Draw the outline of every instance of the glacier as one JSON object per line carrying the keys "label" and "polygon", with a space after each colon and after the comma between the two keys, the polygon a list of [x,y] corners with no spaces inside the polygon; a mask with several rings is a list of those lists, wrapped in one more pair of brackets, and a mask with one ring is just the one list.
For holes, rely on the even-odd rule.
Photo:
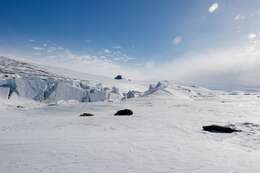
{"label": "glacier", "polygon": [[119,91],[114,93],[115,87],[111,88],[103,87],[102,84],[92,84],[85,80],[79,80],[53,74],[37,66],[0,56],[0,70],[1,74],[0,79],[0,90],[1,96],[10,99],[14,93],[21,97],[36,100],[34,101],[56,102],[60,100],[76,100],[82,102],[89,102],[104,101],[110,99],[112,94],[120,96]]}

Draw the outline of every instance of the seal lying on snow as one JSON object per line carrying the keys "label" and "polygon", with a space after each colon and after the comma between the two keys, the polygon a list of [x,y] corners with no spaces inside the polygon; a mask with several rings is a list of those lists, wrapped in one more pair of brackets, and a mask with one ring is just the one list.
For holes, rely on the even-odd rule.
{"label": "seal lying on snow", "polygon": [[122,75],[118,75],[113,79],[119,80],[123,79]]}
{"label": "seal lying on snow", "polygon": [[90,116],[94,116],[94,114],[88,113],[83,113],[79,115],[81,116],[80,117]]}
{"label": "seal lying on snow", "polygon": [[129,116],[133,115],[133,111],[129,109],[125,109],[117,111],[114,115],[117,116]]}
{"label": "seal lying on snow", "polygon": [[226,126],[212,125],[208,125],[210,126],[203,126],[203,130],[206,131],[214,133],[230,133],[237,132],[241,132],[241,130],[239,130]]}

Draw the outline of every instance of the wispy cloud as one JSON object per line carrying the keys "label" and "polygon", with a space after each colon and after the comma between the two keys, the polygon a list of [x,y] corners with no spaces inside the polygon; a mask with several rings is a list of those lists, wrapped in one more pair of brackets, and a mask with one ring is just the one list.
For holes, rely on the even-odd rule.
{"label": "wispy cloud", "polygon": [[104,49],[104,52],[108,54],[112,53],[113,52],[108,49]]}
{"label": "wispy cloud", "polygon": [[38,51],[40,50],[44,50],[46,48],[35,46],[31,48]]}
{"label": "wispy cloud", "polygon": [[118,46],[114,46],[111,48],[116,49],[121,49],[123,47],[116,45]]}
{"label": "wispy cloud", "polygon": [[236,14],[234,18],[236,21],[240,21],[245,19],[245,16],[241,15],[242,14],[237,14],[237,16]]}
{"label": "wispy cloud", "polygon": [[254,33],[250,33],[248,36],[248,37],[249,40],[253,40],[258,36]]}
{"label": "wispy cloud", "polygon": [[99,56],[95,55],[85,54],[81,55],[73,53],[69,50],[68,49],[64,49],[64,50],[54,55],[54,54],[47,56],[42,59],[43,63],[50,65],[56,64],[54,65],[60,67],[61,67],[69,69],[76,71],[83,72],[91,74],[106,76],[112,77],[116,75],[117,74],[122,74],[127,77],[132,78],[130,77],[137,78],[137,76],[140,80],[141,74],[141,73],[137,72],[139,71],[132,68],[123,67],[114,62],[114,61],[103,55]]}
{"label": "wispy cloud", "polygon": [[152,71],[148,69],[145,70],[148,75],[156,79],[166,79],[174,81],[178,83],[185,84],[194,84],[212,88],[227,89],[236,89],[246,87],[260,86],[260,58],[260,41],[254,41],[256,42],[251,42],[244,45],[238,46],[232,48],[220,49],[215,49],[210,51],[206,51],[198,53],[190,53],[172,61],[159,65],[155,62],[153,65]]}
{"label": "wispy cloud", "polygon": [[236,15],[234,19],[236,20],[240,20],[241,16],[240,18],[240,15]]}
{"label": "wispy cloud", "polygon": [[215,12],[219,7],[219,4],[218,3],[214,3],[209,7],[208,11],[211,13]]}
{"label": "wispy cloud", "polygon": [[112,77],[117,74],[121,74],[127,77],[132,78],[141,78],[142,75],[139,70],[134,68],[134,65],[131,65],[131,68],[127,66],[121,65],[127,62],[136,60],[135,58],[127,55],[128,54],[123,53],[121,47],[117,46],[118,47],[105,48],[100,50],[95,53],[91,53],[79,54],[75,53],[68,49],[53,43],[42,43],[38,45],[35,43],[31,49],[36,50],[29,55],[27,55],[31,61],[36,62],[40,64],[55,66],[65,68],[76,71],[83,72],[91,74],[106,76]]}
{"label": "wispy cloud", "polygon": [[181,42],[182,44],[183,38],[180,36],[176,36],[173,40],[173,44],[175,45],[179,45]]}
{"label": "wispy cloud", "polygon": [[237,89],[245,87],[260,86],[260,58],[260,41],[256,38],[252,41],[244,42],[244,45],[237,46],[230,48],[215,49],[210,51],[202,51],[198,53],[191,52],[176,59],[176,57],[171,61],[161,64],[153,60],[150,60],[143,64],[135,65],[123,65],[119,63],[123,61],[120,56],[109,56],[103,52],[103,54],[76,54],[67,49],[63,48],[59,50],[55,47],[57,50],[50,53],[45,53],[48,49],[41,51],[35,51],[31,58],[40,64],[55,66],[70,69],[76,71],[105,76],[112,77],[117,74],[121,74],[129,78],[149,80],[149,79],[164,80],[164,79],[173,81],[182,84],[193,84],[211,88],[228,89]]}
{"label": "wispy cloud", "polygon": [[56,47],[52,46],[47,48],[47,52],[50,53],[54,52],[58,50]]}

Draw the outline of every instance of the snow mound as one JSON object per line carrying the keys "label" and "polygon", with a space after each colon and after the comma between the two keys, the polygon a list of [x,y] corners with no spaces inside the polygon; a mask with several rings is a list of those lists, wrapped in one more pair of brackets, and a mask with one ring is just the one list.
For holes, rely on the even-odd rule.
{"label": "snow mound", "polygon": [[212,98],[216,96],[216,94],[212,91],[205,88],[200,87],[196,86],[178,86],[177,85],[176,90],[179,91],[185,95],[193,99],[199,99]]}
{"label": "snow mound", "polygon": [[205,88],[194,86],[183,86],[177,85],[168,81],[161,81],[155,84],[156,85],[150,84],[149,89],[140,95],[144,97],[149,96],[158,96],[173,97],[177,99],[187,99],[191,100],[208,99],[213,99],[217,98],[217,95],[215,91],[209,90]]}
{"label": "snow mound", "polygon": [[151,84],[149,86],[148,90],[144,92],[142,96],[157,95],[171,95],[173,94],[169,91],[165,89],[167,88],[169,84],[168,81],[161,81],[156,84],[155,85]]}

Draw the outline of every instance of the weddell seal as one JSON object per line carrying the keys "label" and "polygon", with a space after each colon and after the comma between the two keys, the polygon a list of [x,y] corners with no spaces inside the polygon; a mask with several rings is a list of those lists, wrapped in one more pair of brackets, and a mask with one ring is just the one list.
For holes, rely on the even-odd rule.
{"label": "weddell seal", "polygon": [[79,115],[81,116],[80,117],[93,116],[94,116],[94,114],[88,113],[83,113]]}
{"label": "weddell seal", "polygon": [[204,126],[202,127],[204,131],[206,131],[214,133],[230,133],[237,132],[241,132],[241,130],[239,130],[226,126],[214,125],[210,125],[208,126]]}
{"label": "weddell seal", "polygon": [[117,116],[129,116],[133,115],[133,111],[129,109],[125,109],[117,111],[114,115]]}
{"label": "weddell seal", "polygon": [[118,75],[114,77],[114,79],[119,80],[123,79],[122,75]]}

